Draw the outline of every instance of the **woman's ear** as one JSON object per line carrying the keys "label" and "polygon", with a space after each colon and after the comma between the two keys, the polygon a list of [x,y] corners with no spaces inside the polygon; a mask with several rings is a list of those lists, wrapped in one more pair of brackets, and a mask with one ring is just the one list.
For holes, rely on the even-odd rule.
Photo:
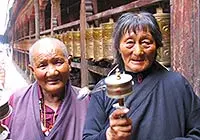
{"label": "woman's ear", "polygon": [[32,73],[34,73],[34,69],[32,65],[30,64],[29,63],[28,67]]}
{"label": "woman's ear", "polygon": [[72,57],[70,54],[68,57],[68,64],[71,65],[71,64],[72,59],[71,61]]}
{"label": "woman's ear", "polygon": [[72,59],[71,61],[72,57],[73,56],[69,55],[68,60],[69,67],[69,71],[71,71],[71,63]]}

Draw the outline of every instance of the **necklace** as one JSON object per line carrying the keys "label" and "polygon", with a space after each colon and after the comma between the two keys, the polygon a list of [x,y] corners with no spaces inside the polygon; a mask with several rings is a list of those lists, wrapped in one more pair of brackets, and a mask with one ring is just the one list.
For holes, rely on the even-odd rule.
{"label": "necklace", "polygon": [[56,113],[55,112],[53,116],[53,120],[52,124],[50,124],[47,128],[46,115],[46,111],[44,101],[39,101],[40,107],[40,112],[41,126],[42,132],[46,135],[44,136],[48,136],[54,125],[55,121],[56,114],[55,116]]}

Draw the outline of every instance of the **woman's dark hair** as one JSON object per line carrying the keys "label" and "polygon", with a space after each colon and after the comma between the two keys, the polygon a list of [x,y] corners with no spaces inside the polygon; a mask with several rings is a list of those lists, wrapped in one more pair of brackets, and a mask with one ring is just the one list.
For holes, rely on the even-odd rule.
{"label": "woman's dark hair", "polygon": [[115,24],[114,30],[113,33],[113,49],[114,49],[116,53],[115,60],[116,58],[115,63],[122,65],[121,66],[121,68],[124,68],[124,65],[121,56],[119,52],[120,41],[123,35],[128,32],[132,32],[132,31],[136,33],[138,31],[149,31],[155,40],[156,46],[158,48],[163,46],[162,41],[162,35],[158,24],[155,18],[151,13],[145,12],[134,13],[128,12],[129,13],[122,14],[119,18]]}

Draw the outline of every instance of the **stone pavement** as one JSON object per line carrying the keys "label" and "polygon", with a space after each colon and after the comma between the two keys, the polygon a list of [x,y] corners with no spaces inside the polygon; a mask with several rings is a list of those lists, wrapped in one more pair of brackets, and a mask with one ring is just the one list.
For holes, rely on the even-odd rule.
{"label": "stone pavement", "polygon": [[11,94],[16,90],[23,87],[27,86],[30,82],[26,80],[26,79],[22,72],[18,67],[12,60],[12,57],[10,56],[5,55],[4,58],[4,63],[5,75],[5,79],[4,88],[6,91],[6,93]]}

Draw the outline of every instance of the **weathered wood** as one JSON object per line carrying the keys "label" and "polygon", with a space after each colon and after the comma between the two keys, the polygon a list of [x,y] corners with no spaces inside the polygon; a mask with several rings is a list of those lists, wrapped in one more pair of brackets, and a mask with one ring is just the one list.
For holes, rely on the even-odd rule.
{"label": "weathered wood", "polygon": [[172,67],[175,71],[179,71],[180,72],[187,78],[194,88],[195,92],[200,96],[200,39],[199,41],[200,35],[200,16],[199,18],[200,12],[200,5],[199,0],[171,0],[171,47],[172,52],[171,56],[172,60]]}
{"label": "weathered wood", "polygon": [[[159,2],[169,1],[167,0],[139,0],[132,2],[128,4],[115,8],[107,10],[91,16],[88,16],[86,19],[86,21],[91,21],[96,20],[102,18],[108,17],[112,15],[127,11],[138,8],[145,6],[151,5]],[[80,24],[80,20],[77,20],[75,21],[61,25],[62,26],[55,27],[54,31],[59,30],[60,30],[74,26]]]}
{"label": "weathered wood", "polygon": [[35,38],[38,39],[40,38],[40,28],[39,21],[40,23],[39,10],[39,0],[34,0],[35,16]]}
{"label": "weathered wood", "polygon": [[88,85],[88,68],[86,59],[84,58],[86,58],[85,54],[86,56],[86,43],[85,39],[86,25],[86,13],[85,4],[85,0],[81,0],[80,15],[80,36],[81,52],[81,87],[83,87]]}
{"label": "weathered wood", "polygon": [[98,13],[97,0],[92,0],[92,2],[94,14],[97,14]]}
{"label": "weathered wood", "polygon": [[135,9],[145,6],[151,5],[159,2],[166,1],[168,0],[136,0],[138,1],[134,1],[128,4],[120,6],[116,8],[110,9],[100,13],[96,14],[92,16],[87,17],[87,21],[91,21],[102,18],[102,17],[106,18],[104,17],[108,17],[112,15],[120,13],[134,9]]}
{"label": "weathered wood", "polygon": [[[161,2],[168,1],[166,0],[139,0],[132,2],[128,4],[115,8],[107,10],[91,16],[88,16],[86,19],[86,21],[91,21],[96,20],[100,18],[108,17],[112,15],[120,13],[126,11],[133,9],[139,8],[145,6],[151,5],[156,3]],[[80,24],[80,20],[75,20],[77,21],[73,21],[69,23],[67,23],[53,28],[55,29],[52,30],[56,31],[72,27],[77,25]],[[50,28],[49,30],[47,30],[40,32],[41,36],[43,34],[47,34],[51,32]],[[92,0],[94,1],[96,0]]]}

